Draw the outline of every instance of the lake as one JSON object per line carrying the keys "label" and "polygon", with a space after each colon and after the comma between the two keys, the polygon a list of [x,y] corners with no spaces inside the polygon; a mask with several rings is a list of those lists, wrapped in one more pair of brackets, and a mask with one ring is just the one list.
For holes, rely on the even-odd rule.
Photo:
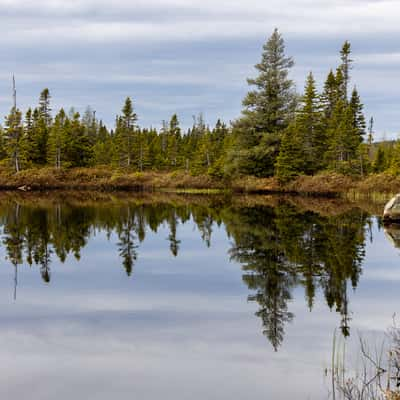
{"label": "lake", "polygon": [[329,374],[333,337],[346,344],[347,352],[355,355],[359,334],[378,340],[391,324],[393,314],[399,311],[400,253],[400,232],[394,228],[385,231],[378,214],[381,209],[370,204],[356,205],[337,200],[286,198],[267,196],[210,197],[159,194],[147,195],[76,193],[30,194],[4,193],[0,196],[1,253],[0,306],[1,373],[0,397],[6,399],[149,399],[246,399],[252,397],[268,399],[329,399],[330,385]]}

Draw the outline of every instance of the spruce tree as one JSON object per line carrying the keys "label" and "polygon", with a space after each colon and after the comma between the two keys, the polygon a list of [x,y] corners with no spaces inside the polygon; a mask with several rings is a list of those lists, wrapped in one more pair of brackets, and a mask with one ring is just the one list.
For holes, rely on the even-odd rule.
{"label": "spruce tree", "polygon": [[66,151],[66,165],[73,167],[82,167],[89,166],[93,158],[93,150],[90,144],[89,138],[85,132],[85,128],[81,122],[79,113],[75,112],[72,119],[68,123],[66,129],[67,139],[65,153]]}
{"label": "spruce tree", "polygon": [[261,176],[272,175],[274,165],[279,149],[279,145],[282,133],[292,119],[296,101],[293,81],[288,77],[290,69],[294,63],[292,58],[286,57],[284,40],[276,28],[272,35],[263,47],[262,61],[254,67],[258,70],[258,76],[253,79],[248,79],[248,84],[256,88],[249,92],[243,101],[244,110],[242,112],[243,116],[234,125],[237,140],[234,153],[232,154],[234,167],[240,172]]}
{"label": "spruce tree", "polygon": [[21,111],[14,107],[13,107],[8,115],[5,120],[5,126],[4,141],[6,153],[11,165],[12,165],[16,172],[20,171],[25,160],[24,147],[24,136],[22,120],[22,115]]}
{"label": "spruce tree", "polygon": [[335,75],[331,69],[327,77],[324,85],[324,89],[322,95],[322,100],[324,112],[325,122],[330,119],[333,113],[334,108],[338,99],[338,89]]}
{"label": "spruce tree", "polygon": [[31,162],[35,153],[36,148],[35,135],[35,128],[33,114],[31,107],[30,109],[29,107],[25,115],[24,132],[25,138],[24,142],[25,152],[27,156],[27,161],[29,165]]}
{"label": "spruce tree", "polygon": [[385,149],[382,145],[379,145],[375,154],[375,156],[372,165],[372,169],[374,173],[380,173],[385,171],[388,167],[388,161]]}
{"label": "spruce tree", "polygon": [[134,139],[133,154],[133,160],[134,160],[138,170],[142,171],[150,166],[149,163],[149,144],[147,139],[148,132],[146,129],[142,130],[138,128],[135,133]]}
{"label": "spruce tree", "polygon": [[68,145],[67,128],[68,123],[66,114],[63,108],[56,115],[54,123],[51,128],[49,134],[47,144],[47,151],[48,163],[56,168],[61,169],[62,163],[65,159],[65,152]]}
{"label": "spruce tree", "polygon": [[41,92],[39,100],[39,106],[38,108],[40,116],[44,120],[46,127],[50,127],[52,119],[51,116],[51,110],[50,101],[51,97],[50,92],[48,88],[46,88]]}
{"label": "spruce tree", "polygon": [[281,183],[285,183],[291,180],[297,176],[305,172],[305,164],[302,139],[299,133],[300,129],[293,122],[286,130],[282,139],[279,156],[278,155],[275,167],[276,171],[276,175]]}
{"label": "spruce tree", "polygon": [[349,80],[350,82],[350,71],[352,68],[352,64],[353,60],[349,57],[351,57],[351,46],[349,42],[345,41],[340,52],[341,63],[340,68],[339,66],[341,72],[342,78],[342,90],[345,98],[347,99]]}
{"label": "spruce tree", "polygon": [[322,110],[320,98],[317,92],[315,80],[313,75],[311,72],[307,78],[304,94],[301,106],[298,112],[296,120],[296,127],[301,141],[300,145],[302,150],[304,165],[304,172],[308,174],[313,174],[322,168],[323,154],[325,150],[325,142],[326,140],[322,125]]}
{"label": "spruce tree", "polygon": [[118,155],[120,161],[120,165],[130,167],[133,161],[134,157],[135,134],[136,129],[137,115],[134,111],[132,101],[129,97],[127,97],[124,105],[122,111],[122,116],[117,117],[117,123],[115,135],[116,147]]}
{"label": "spruce tree", "polygon": [[171,118],[169,125],[169,128],[167,136],[167,143],[166,147],[167,159],[169,164],[171,168],[176,168],[180,165],[179,154],[181,138],[181,132],[178,118],[175,113]]}
{"label": "spruce tree", "polygon": [[340,99],[336,105],[331,119],[330,119],[327,133],[328,137],[328,150],[326,153],[326,159],[328,162],[330,168],[343,173],[352,173],[352,165],[357,158],[357,151],[361,142],[360,139],[359,132],[354,125],[353,113],[351,108],[344,100]]}
{"label": "spruce tree", "polygon": [[355,86],[354,88],[349,102],[349,106],[353,117],[353,125],[357,133],[359,142],[362,142],[363,138],[366,133],[366,126],[365,117],[363,111],[363,105],[361,102],[360,97]]}
{"label": "spruce tree", "polygon": [[193,159],[191,167],[191,171],[196,175],[203,174],[207,173],[212,164],[214,160],[213,150],[212,145],[211,134],[208,129],[199,139],[197,143],[196,155]]}

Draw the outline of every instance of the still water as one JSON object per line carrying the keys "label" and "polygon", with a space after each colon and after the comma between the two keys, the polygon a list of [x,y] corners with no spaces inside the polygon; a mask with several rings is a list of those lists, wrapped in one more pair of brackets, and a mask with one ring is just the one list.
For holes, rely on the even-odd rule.
{"label": "still water", "polygon": [[0,274],[0,399],[119,399],[246,399],[253,397],[268,399],[320,399],[329,397],[329,382],[323,371],[329,369],[334,332],[346,338],[350,351],[359,334],[381,334],[391,323],[393,314],[399,311],[400,251],[395,247],[397,230],[385,232],[380,221],[370,209],[327,200],[281,199],[272,197],[220,198],[172,196],[136,197],[124,195],[58,194],[29,196],[4,193],[0,198],[1,265]]}

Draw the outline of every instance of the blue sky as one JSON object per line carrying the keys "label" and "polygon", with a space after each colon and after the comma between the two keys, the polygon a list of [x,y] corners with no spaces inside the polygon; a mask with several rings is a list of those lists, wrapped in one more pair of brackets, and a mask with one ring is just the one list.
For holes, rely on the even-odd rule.
{"label": "blue sky", "polygon": [[133,97],[142,126],[158,126],[176,112],[185,127],[190,125],[194,114],[203,112],[207,121],[212,125],[219,116],[226,121],[235,119],[240,112],[242,99],[247,90],[246,78],[254,73],[253,65],[259,61],[262,45],[275,27],[279,28],[286,40],[288,54],[293,56],[297,62],[291,74],[301,92],[306,74],[312,69],[321,84],[329,69],[337,65],[337,54],[344,40],[349,40],[353,46],[354,69],[352,83],[357,85],[364,101],[367,118],[373,115],[376,122],[376,138],[398,136],[397,108],[400,98],[397,87],[400,81],[399,2],[390,0],[248,0],[244,1],[226,0],[115,0],[111,2],[103,0],[45,0],[38,2],[23,0],[0,0],[0,115],[4,117],[11,105],[11,75],[16,74],[18,90],[18,103],[21,108],[36,104],[39,92],[45,87],[49,87],[53,97],[53,108],[74,106],[81,111],[89,104],[107,124],[112,124],[126,96]]}

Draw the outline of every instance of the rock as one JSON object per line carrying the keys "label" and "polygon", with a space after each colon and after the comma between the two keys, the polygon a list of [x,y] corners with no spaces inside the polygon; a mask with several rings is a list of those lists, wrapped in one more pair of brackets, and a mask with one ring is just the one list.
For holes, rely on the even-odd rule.
{"label": "rock", "polygon": [[392,198],[386,205],[384,209],[383,216],[384,221],[399,221],[400,223],[400,194],[398,194]]}
{"label": "rock", "polygon": [[400,225],[398,224],[389,224],[391,225],[386,225],[384,228],[385,235],[395,248],[400,248]]}
{"label": "rock", "polygon": [[24,185],[19,187],[16,189],[23,191],[30,191],[31,189],[31,187],[26,185]]}

